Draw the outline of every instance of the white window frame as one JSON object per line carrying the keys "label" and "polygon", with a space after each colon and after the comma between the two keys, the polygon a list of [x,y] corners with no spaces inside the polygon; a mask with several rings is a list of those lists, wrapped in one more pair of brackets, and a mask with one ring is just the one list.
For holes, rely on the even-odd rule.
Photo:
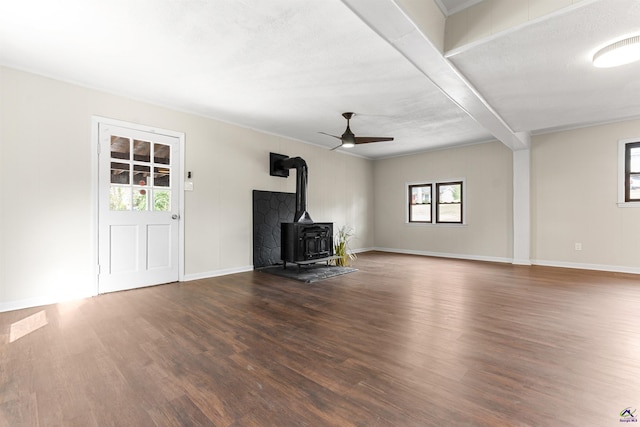
{"label": "white window frame", "polygon": [[625,202],[625,167],[626,145],[630,143],[636,143],[640,142],[640,136],[635,138],[622,139],[618,141],[618,201],[617,206],[623,208],[640,208],[640,202]]}
{"label": "white window frame", "polygon": [[[467,225],[467,206],[468,202],[467,197],[467,187],[465,178],[453,178],[449,179],[425,180],[410,182],[406,182],[404,186],[405,214],[405,224],[412,226],[439,227],[458,227]],[[440,222],[436,222],[437,197],[435,193],[437,188],[437,184],[453,183],[454,182],[462,182],[462,223]],[[431,208],[431,222],[410,222],[409,219],[410,199],[409,190],[410,186],[419,186],[422,185],[432,185]]]}

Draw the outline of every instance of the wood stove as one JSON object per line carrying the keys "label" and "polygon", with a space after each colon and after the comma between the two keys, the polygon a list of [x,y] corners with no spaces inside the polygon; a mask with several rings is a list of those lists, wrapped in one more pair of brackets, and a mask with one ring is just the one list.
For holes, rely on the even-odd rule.
{"label": "wood stove", "polygon": [[296,168],[296,211],[292,222],[281,223],[281,256],[285,269],[287,261],[299,264],[305,264],[328,259],[333,256],[333,223],[314,223],[307,211],[306,205],[308,169],[305,161],[301,157],[290,158],[281,154],[270,153],[270,175],[275,176],[288,177],[289,169]]}
{"label": "wood stove", "polygon": [[281,230],[281,246],[282,250],[281,255],[286,268],[286,262],[303,263],[325,259],[333,255],[333,223],[315,223],[311,224],[297,223],[282,223]]}

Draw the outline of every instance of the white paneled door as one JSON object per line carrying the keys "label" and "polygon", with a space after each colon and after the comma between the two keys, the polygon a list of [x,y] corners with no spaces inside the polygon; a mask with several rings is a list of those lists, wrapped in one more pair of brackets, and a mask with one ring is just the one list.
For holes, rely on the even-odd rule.
{"label": "white paneled door", "polygon": [[98,257],[99,263],[98,292],[102,293],[172,282],[179,280],[180,192],[181,140],[179,136],[131,128],[100,122],[98,126],[99,149],[98,174],[99,193],[98,198]]}

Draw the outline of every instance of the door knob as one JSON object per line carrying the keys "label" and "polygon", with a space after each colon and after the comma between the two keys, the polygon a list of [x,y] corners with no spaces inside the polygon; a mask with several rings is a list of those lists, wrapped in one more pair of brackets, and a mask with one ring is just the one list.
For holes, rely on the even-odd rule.
{"label": "door knob", "polygon": [[180,215],[176,214],[174,214],[170,217],[174,220],[176,220],[180,218]]}

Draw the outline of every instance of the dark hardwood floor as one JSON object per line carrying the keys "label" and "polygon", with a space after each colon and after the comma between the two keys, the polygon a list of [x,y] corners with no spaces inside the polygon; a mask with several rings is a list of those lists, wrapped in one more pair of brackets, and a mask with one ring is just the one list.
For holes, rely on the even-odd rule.
{"label": "dark hardwood floor", "polygon": [[360,255],[354,266],[360,271],[309,285],[257,271],[111,294],[73,302],[0,314],[0,426],[325,426],[620,426],[621,410],[640,408],[640,276],[542,267],[529,267],[371,252]]}

